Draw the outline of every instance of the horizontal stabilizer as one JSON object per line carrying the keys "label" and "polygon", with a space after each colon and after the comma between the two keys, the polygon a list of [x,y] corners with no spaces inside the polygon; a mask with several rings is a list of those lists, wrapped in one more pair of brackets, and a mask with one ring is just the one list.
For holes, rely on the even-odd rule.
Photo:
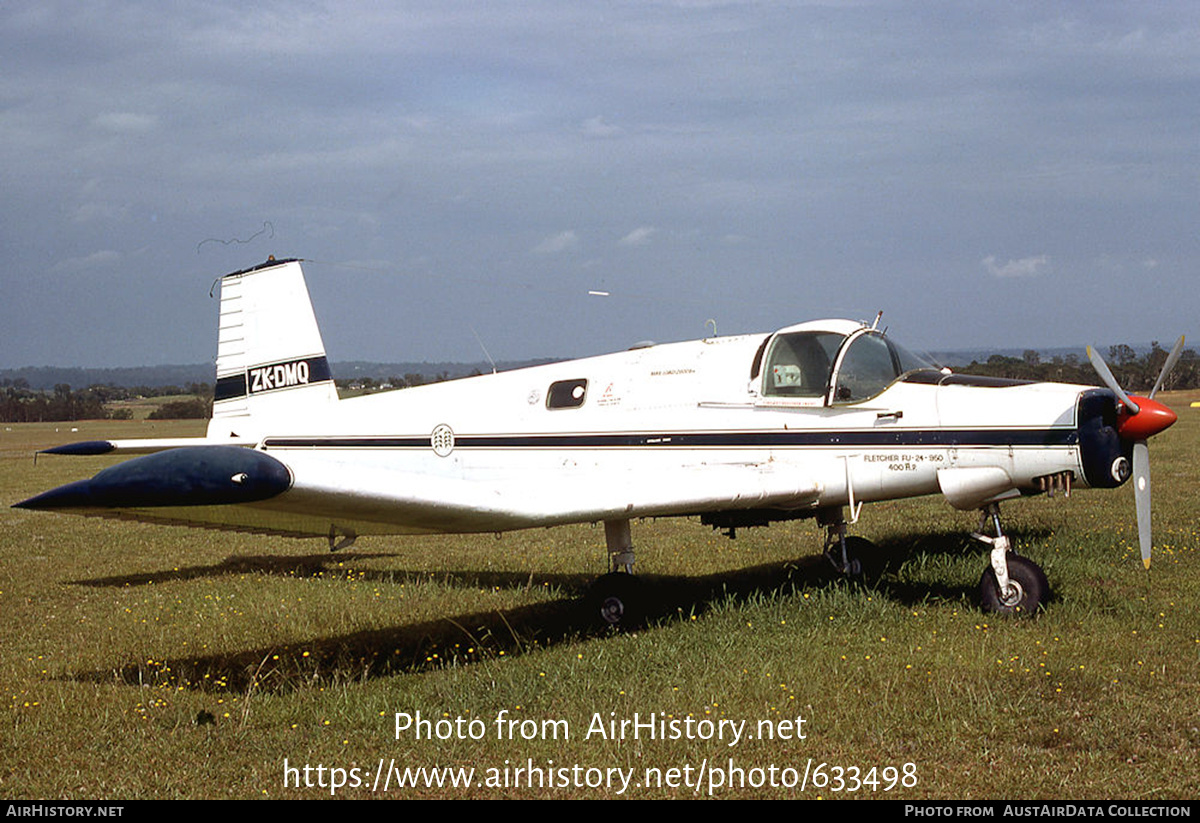
{"label": "horizontal stabilizer", "polygon": [[81,441],[40,450],[38,454],[47,454],[81,456],[91,456],[117,453],[132,454],[149,454],[177,448],[205,446],[225,446],[254,447],[258,443],[253,440],[230,437],[213,439],[203,438],[177,438]]}

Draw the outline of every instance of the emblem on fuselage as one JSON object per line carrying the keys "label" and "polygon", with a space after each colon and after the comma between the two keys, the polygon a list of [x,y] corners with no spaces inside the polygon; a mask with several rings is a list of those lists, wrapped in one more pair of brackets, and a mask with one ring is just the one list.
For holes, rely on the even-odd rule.
{"label": "emblem on fuselage", "polygon": [[455,443],[454,434],[450,426],[443,424],[439,424],[431,434],[431,445],[434,452],[441,457],[446,457],[453,451]]}

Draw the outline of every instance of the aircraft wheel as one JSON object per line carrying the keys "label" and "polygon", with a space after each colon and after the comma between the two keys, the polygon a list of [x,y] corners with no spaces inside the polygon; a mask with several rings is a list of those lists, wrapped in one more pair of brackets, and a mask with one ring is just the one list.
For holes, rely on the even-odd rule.
{"label": "aircraft wheel", "polygon": [[1009,581],[1009,591],[1000,592],[994,569],[989,565],[981,577],[980,590],[983,611],[992,613],[1031,616],[1035,614],[1049,598],[1050,590],[1046,576],[1037,564],[1027,559],[1010,553],[1007,558]]}
{"label": "aircraft wheel", "polygon": [[845,571],[853,578],[868,583],[873,583],[879,580],[887,569],[888,560],[887,553],[874,543],[864,538],[855,536],[845,537],[847,559],[850,567]]}
{"label": "aircraft wheel", "polygon": [[600,625],[618,628],[627,628],[637,626],[643,618],[643,603],[641,582],[635,575],[623,572],[611,572],[597,579],[590,588],[586,599],[589,615],[599,619]]}

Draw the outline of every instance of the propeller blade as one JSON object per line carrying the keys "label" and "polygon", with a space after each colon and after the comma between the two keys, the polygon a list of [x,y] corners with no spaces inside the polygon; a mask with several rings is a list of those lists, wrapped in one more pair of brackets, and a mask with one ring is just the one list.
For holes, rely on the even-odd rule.
{"label": "propeller blade", "polygon": [[1179,358],[1184,346],[1184,337],[1182,334],[1169,354],[1165,362],[1157,380],[1149,394],[1149,398],[1153,399],[1164,383],[1167,375]]}
{"label": "propeller blade", "polygon": [[1089,346],[1087,350],[1088,358],[1102,380],[1114,393],[1125,407],[1118,430],[1123,440],[1134,439],[1132,453],[1132,473],[1135,489],[1135,502],[1140,552],[1145,568],[1149,571],[1152,551],[1150,466],[1147,438],[1167,428],[1177,419],[1175,413],[1162,404],[1153,400],[1154,395],[1161,389],[1168,374],[1179,358],[1185,342],[1182,335],[1167,357],[1159,376],[1148,397],[1143,398],[1141,407],[1130,398],[1119,385],[1099,353]]}
{"label": "propeller blade", "polygon": [[1134,442],[1132,471],[1135,490],[1135,503],[1141,556],[1146,570],[1150,568],[1152,547],[1151,538],[1151,489],[1148,445],[1144,439]]}
{"label": "propeller blade", "polygon": [[1137,414],[1140,410],[1139,406],[1131,400],[1117,382],[1103,359],[1095,349],[1089,345],[1087,349],[1088,357],[1097,373],[1105,384],[1114,392],[1125,407],[1132,414]]}

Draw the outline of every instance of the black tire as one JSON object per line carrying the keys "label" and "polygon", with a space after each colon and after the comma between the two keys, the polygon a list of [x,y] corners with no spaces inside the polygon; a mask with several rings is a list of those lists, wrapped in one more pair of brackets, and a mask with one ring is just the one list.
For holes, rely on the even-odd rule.
{"label": "black tire", "polygon": [[1007,596],[1001,594],[994,569],[989,565],[985,570],[980,581],[981,606],[985,612],[1021,616],[1034,616],[1049,599],[1050,589],[1046,576],[1038,564],[1009,552],[1007,562],[1011,591]]}
{"label": "black tire", "polygon": [[855,536],[845,537],[846,554],[849,565],[846,573],[856,580],[869,584],[873,584],[879,580],[887,570],[888,558],[887,553],[874,543],[864,538]]}
{"label": "black tire", "polygon": [[585,600],[587,607],[589,618],[595,620],[601,627],[630,628],[640,625],[645,616],[641,582],[635,575],[622,572],[611,572],[597,579],[589,589]]}

